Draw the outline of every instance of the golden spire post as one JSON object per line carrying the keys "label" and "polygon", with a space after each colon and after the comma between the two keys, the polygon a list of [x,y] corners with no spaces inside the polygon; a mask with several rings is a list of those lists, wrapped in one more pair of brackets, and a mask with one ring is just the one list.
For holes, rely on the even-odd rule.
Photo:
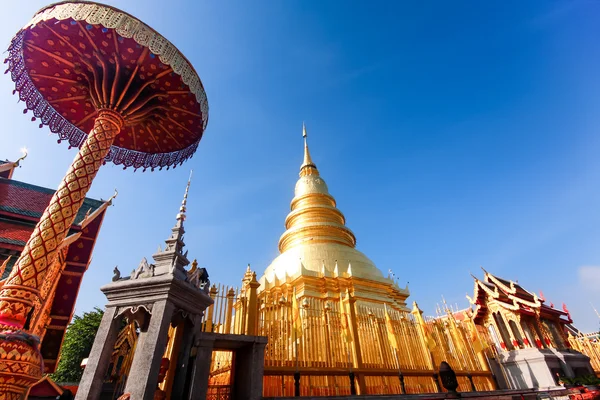
{"label": "golden spire post", "polygon": [[399,347],[390,315],[389,314],[386,304],[384,302],[384,308],[386,324],[386,327],[390,344],[393,349],[398,366],[398,375],[402,393],[403,395],[406,391],[405,390],[404,377],[402,373],[401,368],[400,361],[398,355]]}
{"label": "golden spire post", "polygon": [[350,384],[351,395],[356,395],[355,376],[353,370],[353,364],[351,360],[351,351],[350,344],[353,340],[349,330],[348,316],[345,310],[342,293],[340,291],[340,317],[342,332],[346,346],[347,355],[348,359]]}
{"label": "golden spire post", "polygon": [[300,396],[300,377],[298,355],[298,343],[299,339],[302,335],[302,324],[299,306],[296,295],[296,291],[295,286],[293,290],[292,307],[292,320],[294,336],[295,350],[295,359],[296,369],[294,374],[295,396],[298,397]]}

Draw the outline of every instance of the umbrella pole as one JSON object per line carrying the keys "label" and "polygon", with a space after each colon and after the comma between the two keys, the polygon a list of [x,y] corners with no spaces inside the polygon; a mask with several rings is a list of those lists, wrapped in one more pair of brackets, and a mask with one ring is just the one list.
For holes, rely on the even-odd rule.
{"label": "umbrella pole", "polygon": [[[70,228],[100,167],[103,165],[105,157],[109,154],[110,148],[124,124],[123,118],[116,112],[112,110],[100,109],[92,130],[78,152],[65,176],[39,221],[0,291],[0,331],[22,329],[26,326],[27,320],[32,312],[34,301],[39,294],[39,289],[44,281],[49,279],[54,280],[57,276],[49,277],[45,274],[56,259],[58,251]],[[0,338],[0,348],[3,343]],[[26,327],[27,331],[32,327]]]}

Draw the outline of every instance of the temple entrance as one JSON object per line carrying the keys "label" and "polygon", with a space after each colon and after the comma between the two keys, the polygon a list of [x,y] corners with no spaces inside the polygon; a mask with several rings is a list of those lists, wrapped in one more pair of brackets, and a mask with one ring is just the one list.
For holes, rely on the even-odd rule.
{"label": "temple entrance", "polygon": [[230,350],[214,350],[212,353],[207,395],[207,400],[231,400],[232,398],[234,373],[233,375],[235,361],[234,352]]}

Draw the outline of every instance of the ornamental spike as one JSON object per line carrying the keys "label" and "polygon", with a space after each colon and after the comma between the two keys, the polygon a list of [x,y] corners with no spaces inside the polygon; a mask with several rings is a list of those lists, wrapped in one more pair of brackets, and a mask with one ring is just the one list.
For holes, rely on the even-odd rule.
{"label": "ornamental spike", "polygon": [[176,219],[182,221],[182,222],[186,219],[187,203],[187,199],[191,182],[193,171],[191,169],[190,173],[186,187],[180,209]]}

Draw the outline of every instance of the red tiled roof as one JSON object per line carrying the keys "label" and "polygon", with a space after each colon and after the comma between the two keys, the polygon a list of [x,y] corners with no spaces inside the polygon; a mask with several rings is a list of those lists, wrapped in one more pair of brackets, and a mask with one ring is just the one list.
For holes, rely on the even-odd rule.
{"label": "red tiled roof", "polygon": [[24,246],[26,242],[29,238],[34,228],[33,224],[26,224],[14,221],[0,219],[0,243],[6,243],[20,246]]}
{"label": "red tiled roof", "polygon": [[[43,212],[49,203],[51,198],[55,191],[54,190],[32,185],[14,180],[5,179],[0,177],[0,212],[5,212],[20,215],[27,217],[40,218]],[[102,201],[86,198],[76,217],[74,223],[77,224],[81,222],[88,211],[92,212],[102,205]]]}

